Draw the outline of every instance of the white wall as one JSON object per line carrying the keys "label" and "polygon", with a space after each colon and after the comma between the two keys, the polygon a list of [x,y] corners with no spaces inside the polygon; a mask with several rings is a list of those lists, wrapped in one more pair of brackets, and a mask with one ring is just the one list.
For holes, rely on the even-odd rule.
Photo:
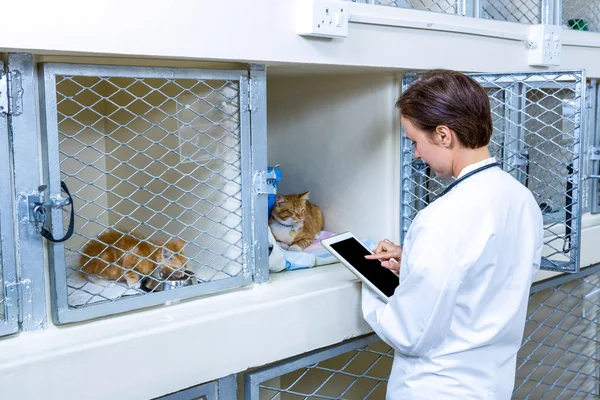
{"label": "white wall", "polygon": [[397,241],[399,236],[399,133],[394,105],[399,91],[395,77],[390,74],[373,75],[297,76],[271,78],[267,82],[268,148],[269,165],[280,164],[282,171],[282,181],[278,192],[284,194],[311,190],[311,200],[322,208],[325,219],[325,229],[336,232],[352,231],[359,236],[380,240],[387,237]]}
{"label": "white wall", "polygon": [[[94,20],[103,21],[90,30],[91,14],[76,0],[60,0],[56,2],[42,2],[33,0],[5,1],[4,15],[21,15],[27,9],[27,30],[19,18],[9,18],[2,22],[4,31],[20,33],[0,35],[0,51],[27,51],[39,54],[144,57],[155,58],[265,62],[269,64],[294,63],[309,66],[343,66],[398,69],[427,69],[441,66],[453,69],[475,71],[515,71],[536,69],[527,64],[528,49],[523,42],[527,35],[528,25],[459,17],[445,14],[353,3],[347,3],[351,16],[371,19],[369,23],[350,23],[348,38],[341,40],[316,40],[302,37],[296,34],[297,4],[302,0],[240,0],[214,1],[176,0],[149,4],[143,0],[108,0],[92,3]],[[552,69],[575,69],[585,67],[589,76],[600,76],[600,36],[584,32],[564,31],[562,64]],[[124,19],[115,19],[115,9]],[[495,37],[479,36],[481,32]],[[400,23],[405,27],[389,26]],[[457,30],[464,33],[447,32]]]}

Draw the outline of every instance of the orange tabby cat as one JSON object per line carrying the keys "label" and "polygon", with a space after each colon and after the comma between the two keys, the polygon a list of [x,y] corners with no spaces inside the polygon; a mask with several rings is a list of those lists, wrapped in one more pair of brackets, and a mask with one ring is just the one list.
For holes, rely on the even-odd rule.
{"label": "orange tabby cat", "polygon": [[130,286],[135,284],[145,275],[152,275],[159,279],[179,279],[183,277],[182,270],[187,260],[183,254],[184,241],[178,239],[172,240],[165,244],[144,241],[132,235],[126,235],[113,231],[106,231],[96,239],[89,242],[82,250],[83,254],[80,259],[81,269],[85,273],[102,277],[111,280],[124,281]]}
{"label": "orange tabby cat", "polygon": [[301,251],[311,245],[315,237],[323,228],[324,221],[322,213],[319,207],[308,201],[310,191],[301,194],[281,195],[276,196],[275,206],[271,214],[269,225],[274,237],[282,248],[292,251]]}

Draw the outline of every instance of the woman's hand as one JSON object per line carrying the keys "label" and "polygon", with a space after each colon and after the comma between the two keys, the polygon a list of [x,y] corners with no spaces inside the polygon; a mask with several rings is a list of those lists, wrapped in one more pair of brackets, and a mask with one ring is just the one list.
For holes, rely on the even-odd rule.
{"label": "woman's hand", "polygon": [[399,275],[401,256],[402,258],[402,248],[387,239],[385,239],[379,243],[373,255],[369,255],[365,256],[366,259],[375,260],[380,260],[382,266],[389,269],[395,273]]}

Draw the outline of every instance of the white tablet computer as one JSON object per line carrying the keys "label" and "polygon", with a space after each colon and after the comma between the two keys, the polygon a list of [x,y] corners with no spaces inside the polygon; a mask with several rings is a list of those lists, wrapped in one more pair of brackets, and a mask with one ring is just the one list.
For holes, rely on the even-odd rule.
{"label": "white tablet computer", "polygon": [[363,258],[369,254],[374,253],[365,246],[351,233],[347,232],[322,240],[321,244],[337,258],[363,282],[369,286],[383,301],[387,303],[390,296],[392,296],[396,288],[399,284],[399,277],[394,273],[381,265],[380,261],[376,260],[370,260]]}

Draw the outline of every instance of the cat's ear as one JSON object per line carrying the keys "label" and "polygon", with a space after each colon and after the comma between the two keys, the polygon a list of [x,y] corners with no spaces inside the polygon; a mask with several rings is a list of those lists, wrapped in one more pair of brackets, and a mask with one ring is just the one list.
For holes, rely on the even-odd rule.
{"label": "cat's ear", "polygon": [[163,248],[162,251],[162,256],[165,261],[167,261],[173,257],[173,253],[169,250],[165,248]]}
{"label": "cat's ear", "polygon": [[185,244],[183,240],[179,239],[171,239],[169,242],[169,248],[170,248],[178,252],[183,249],[183,248]]}
{"label": "cat's ear", "polygon": [[308,200],[309,199],[310,191],[306,191],[308,192],[303,193],[300,195],[300,199],[304,200]]}
{"label": "cat's ear", "polygon": [[276,204],[281,204],[285,202],[285,199],[283,195],[277,195],[275,200]]}

